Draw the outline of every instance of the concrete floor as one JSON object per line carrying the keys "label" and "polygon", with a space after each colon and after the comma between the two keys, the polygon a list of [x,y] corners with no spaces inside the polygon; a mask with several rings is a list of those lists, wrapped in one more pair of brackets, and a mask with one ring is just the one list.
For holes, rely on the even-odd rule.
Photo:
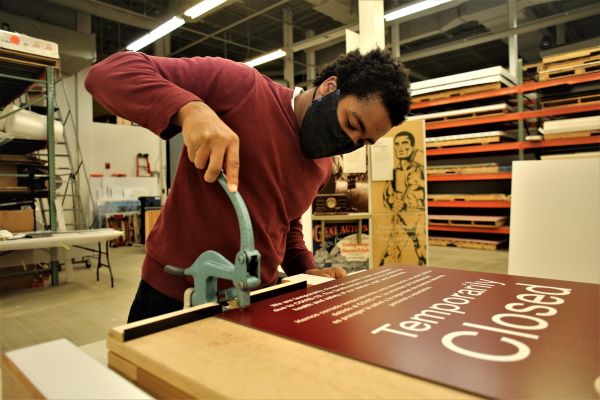
{"label": "concrete floor", "polygon": [[[114,289],[110,287],[110,280],[107,268],[102,268],[100,272],[100,281],[96,281],[96,268],[75,268],[75,282],[47,288],[6,291],[0,294],[0,332],[2,352],[65,337],[79,347],[105,339],[110,328],[125,323],[131,303],[139,282],[141,265],[146,250],[141,246],[114,248],[110,253],[115,281]],[[508,252],[437,247],[431,247],[429,257],[431,266],[500,273],[507,273]]]}

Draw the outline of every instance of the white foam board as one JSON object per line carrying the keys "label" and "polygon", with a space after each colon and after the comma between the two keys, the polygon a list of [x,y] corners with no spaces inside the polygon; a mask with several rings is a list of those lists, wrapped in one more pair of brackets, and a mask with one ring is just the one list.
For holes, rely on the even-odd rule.
{"label": "white foam board", "polygon": [[516,79],[504,67],[498,66],[468,72],[441,77],[417,82],[411,83],[411,95],[416,96],[427,93],[463,87],[497,82],[501,82],[507,86],[512,86],[516,83]]}
{"label": "white foam board", "polygon": [[515,137],[512,135],[510,135],[503,131],[488,131],[486,132],[481,132],[461,134],[451,135],[447,135],[435,137],[426,138],[427,143],[439,142],[453,140],[472,139],[476,138],[493,137],[497,136],[510,137]]}
{"label": "white foam board", "polygon": [[465,114],[469,114],[483,112],[499,111],[504,110],[509,110],[510,106],[505,103],[499,103],[483,106],[474,107],[445,111],[441,112],[424,114],[412,116],[407,117],[406,120],[415,120],[422,119],[426,120],[451,116],[456,116]]}
{"label": "white foam board", "polygon": [[550,121],[544,121],[542,127],[538,129],[541,134],[554,134],[570,132],[574,132],[594,130],[600,130],[600,115],[594,116],[572,118]]}
{"label": "white foam board", "polygon": [[153,398],[115,372],[109,369],[78,348],[72,343],[65,339],[60,339],[8,352],[6,355],[46,399],[150,399]]}
{"label": "white foam board", "polygon": [[544,278],[594,283],[600,283],[600,158],[583,158],[581,159],[568,159],[513,162],[512,175],[512,193],[510,217],[509,259],[508,274]]}

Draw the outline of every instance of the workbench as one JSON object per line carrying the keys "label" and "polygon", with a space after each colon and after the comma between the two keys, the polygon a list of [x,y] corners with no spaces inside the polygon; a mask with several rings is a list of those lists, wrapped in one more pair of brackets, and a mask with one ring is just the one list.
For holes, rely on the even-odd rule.
{"label": "workbench", "polygon": [[157,398],[304,399],[412,398],[441,399],[470,399],[478,397],[464,392],[352,359],[287,339],[214,317],[205,319],[152,334],[150,339],[145,337],[125,342],[121,339],[122,327],[111,330],[107,343],[109,351],[109,366]]}
{"label": "workbench", "polygon": [[[308,399],[391,398],[471,399],[476,397],[467,393],[345,357],[214,317],[203,319],[150,335],[141,338],[122,342],[123,331],[147,326],[190,313],[199,312],[210,305],[199,305],[191,308],[117,327],[111,330],[107,341],[109,366],[155,398],[211,398],[284,399],[297,398]],[[57,393],[58,386],[64,385],[65,379],[59,379],[44,390],[40,390],[36,379],[48,382],[47,378],[34,376],[29,372],[53,343],[49,341],[46,346],[25,348],[3,355],[3,375],[12,378],[3,385],[3,394],[21,393],[22,398],[50,398],[50,393]],[[97,398],[108,395],[106,389],[97,384],[90,384],[88,392],[76,392],[80,398]],[[296,284],[304,279],[316,283],[327,282],[326,278],[298,274],[289,284]],[[56,363],[53,368],[56,376],[63,376],[61,369],[76,371],[78,367],[71,365],[64,367]],[[27,362],[19,362],[20,350],[32,354]],[[59,392],[63,397],[77,389],[63,388]],[[131,394],[131,389],[124,387],[121,399]],[[83,357],[75,355],[68,358],[84,362]],[[110,397],[119,399],[119,393],[113,390]],[[91,372],[84,377],[87,382],[91,379]]]}
{"label": "workbench", "polygon": [[[18,265],[43,261],[54,261],[64,264],[67,282],[74,282],[73,266],[71,261],[70,252],[74,247],[94,253],[97,258],[97,279],[99,279],[99,268],[104,267],[108,268],[111,279],[111,288],[114,284],[109,255],[109,241],[122,236],[123,232],[113,229],[94,229],[88,230],[50,233],[42,236],[0,241],[0,263],[5,266]],[[97,248],[89,248],[84,246],[97,244]],[[38,250],[43,250],[44,254],[35,254]],[[58,279],[52,284],[57,285]],[[102,260],[103,255],[107,261]]]}

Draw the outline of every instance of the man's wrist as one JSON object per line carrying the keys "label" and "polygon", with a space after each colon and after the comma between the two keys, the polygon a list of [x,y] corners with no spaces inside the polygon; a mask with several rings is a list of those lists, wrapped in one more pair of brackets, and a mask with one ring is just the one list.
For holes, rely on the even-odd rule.
{"label": "man's wrist", "polygon": [[187,116],[197,112],[201,112],[205,111],[206,104],[204,102],[197,100],[191,101],[182,106],[179,110],[173,117],[173,123],[178,126],[183,126],[183,122]]}

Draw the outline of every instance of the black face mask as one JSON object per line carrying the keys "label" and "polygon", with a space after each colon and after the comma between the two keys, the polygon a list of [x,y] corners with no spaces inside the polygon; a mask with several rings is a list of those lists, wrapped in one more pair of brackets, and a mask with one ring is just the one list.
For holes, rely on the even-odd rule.
{"label": "black face mask", "polygon": [[314,159],[327,157],[351,152],[361,147],[362,144],[356,145],[345,132],[340,125],[337,116],[337,107],[340,97],[340,91],[338,90],[311,102],[313,103],[308,107],[300,128],[300,140],[303,153],[307,158]]}

